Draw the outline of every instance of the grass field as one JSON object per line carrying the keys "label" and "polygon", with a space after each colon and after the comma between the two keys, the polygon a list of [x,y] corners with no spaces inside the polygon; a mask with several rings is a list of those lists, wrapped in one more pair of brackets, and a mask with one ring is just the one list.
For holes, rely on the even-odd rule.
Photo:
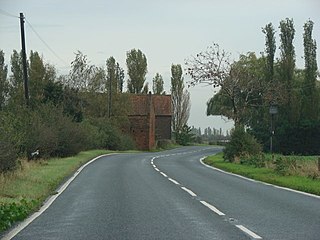
{"label": "grass field", "polygon": [[[294,175],[285,175],[281,174],[271,167],[270,168],[264,167],[260,168],[248,165],[237,163],[233,163],[227,162],[223,160],[223,152],[218,154],[207,158],[203,161],[207,164],[223,170],[244,176],[257,180],[297,190],[318,195],[320,195],[320,179],[309,176],[304,176],[300,174]],[[313,161],[315,160],[309,157],[304,159],[304,161]],[[299,157],[299,161],[301,160],[301,157]]]}

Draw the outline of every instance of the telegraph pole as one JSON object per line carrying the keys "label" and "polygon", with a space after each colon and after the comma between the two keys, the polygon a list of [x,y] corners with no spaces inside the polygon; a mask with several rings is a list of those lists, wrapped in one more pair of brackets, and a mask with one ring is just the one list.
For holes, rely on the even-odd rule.
{"label": "telegraph pole", "polygon": [[21,35],[22,53],[23,72],[24,82],[24,89],[26,104],[28,107],[29,103],[29,96],[28,79],[27,66],[26,51],[25,40],[24,23],[24,17],[23,13],[20,13],[20,21]]}

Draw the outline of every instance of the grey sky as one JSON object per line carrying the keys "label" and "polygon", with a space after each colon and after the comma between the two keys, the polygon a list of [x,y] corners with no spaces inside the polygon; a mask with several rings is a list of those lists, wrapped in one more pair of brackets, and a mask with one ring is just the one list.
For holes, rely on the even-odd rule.
{"label": "grey sky", "polygon": [[[278,31],[279,21],[288,17],[294,20],[296,32],[295,43],[298,67],[303,67],[303,24],[309,19],[315,22],[313,37],[320,43],[320,1],[316,0],[205,0],[164,0],[160,1],[144,0],[93,0],[89,1],[77,0],[0,0],[0,9],[17,16],[22,12],[40,36],[54,51],[63,61],[49,51],[26,23],[27,51],[34,50],[42,54],[46,61],[55,65],[60,73],[66,73],[69,68],[69,64],[74,58],[74,52],[79,50],[86,54],[91,63],[98,66],[103,66],[108,57],[113,56],[125,69],[126,52],[133,48],[139,48],[145,53],[148,61],[148,72],[147,79],[150,83],[157,71],[164,76],[166,92],[170,90],[170,68],[172,63],[184,65],[185,59],[203,50],[214,42],[218,43],[235,58],[241,53],[252,51],[258,54],[264,50],[264,36],[261,31],[262,27],[271,22]],[[219,117],[205,117],[206,102],[214,93],[211,87],[198,86],[190,89],[192,104],[189,124],[203,128],[209,126],[217,128],[230,129],[231,123],[227,123]],[[0,49],[4,50],[8,59],[14,49],[20,50],[19,19],[6,16],[0,13]],[[279,40],[277,31],[277,47]],[[320,59],[318,54],[318,64]]]}

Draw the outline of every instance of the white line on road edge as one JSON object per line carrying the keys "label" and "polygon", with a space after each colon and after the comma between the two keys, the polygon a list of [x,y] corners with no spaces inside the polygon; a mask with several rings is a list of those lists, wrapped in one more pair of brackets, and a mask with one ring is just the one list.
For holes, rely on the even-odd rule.
{"label": "white line on road edge", "polygon": [[172,178],[168,178],[168,180],[169,180],[175,184],[178,185],[180,185],[180,183],[179,183],[173,179]]}
{"label": "white line on road edge", "polygon": [[112,153],[108,154],[105,154],[97,157],[91,160],[82,166],[75,172],[73,176],[68,179],[56,192],[58,193],[54,195],[47,199],[43,206],[36,212],[19,224],[1,239],[4,240],[9,240],[16,236],[17,234],[25,228],[38,217],[49,208],[52,203],[63,193],[70,184],[80,173],[87,166],[100,158],[111,155],[118,154],[116,153]]}
{"label": "white line on road edge", "polygon": [[191,195],[191,196],[196,197],[197,195],[193,192],[185,187],[181,187],[181,189],[182,189]]}
{"label": "white line on road edge", "polygon": [[220,216],[224,216],[225,214],[220,211],[215,207],[205,201],[200,201],[203,205],[207,207],[214,212]]}
{"label": "white line on road edge", "polygon": [[255,233],[248,229],[242,225],[235,225],[235,226],[252,237],[252,238],[257,239],[262,239],[262,237],[261,237]]}
{"label": "white line on road edge", "polygon": [[161,172],[159,173],[161,174],[165,177],[168,177],[165,173]]}
{"label": "white line on road edge", "polygon": [[260,183],[267,186],[272,186],[272,187],[288,191],[300,194],[311,197],[315,198],[320,199],[320,196],[309,193],[303,192],[301,191],[288,188],[279,186],[272,184],[264,182],[257,180],[252,179],[236,174],[225,171],[206,164],[202,161],[207,157],[204,157],[200,159],[200,163],[206,167],[220,172],[225,174],[234,176],[251,182]]}
{"label": "white line on road edge", "polygon": [[155,167],[154,169],[159,172],[160,170],[159,169]]}

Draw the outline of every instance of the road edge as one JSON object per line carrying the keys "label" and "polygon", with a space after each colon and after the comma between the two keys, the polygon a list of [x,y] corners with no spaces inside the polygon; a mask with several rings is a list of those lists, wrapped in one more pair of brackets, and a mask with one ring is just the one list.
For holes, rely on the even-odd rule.
{"label": "road edge", "polygon": [[76,177],[80,174],[83,169],[95,161],[101,158],[112,155],[118,154],[120,153],[110,153],[106,154],[100,155],[90,160],[86,163],[78,168],[71,177],[60,186],[57,189],[54,195],[49,196],[44,202],[44,203],[39,210],[35,212],[24,220],[18,224],[16,226],[3,236],[2,240],[9,240],[16,236],[17,234],[25,228],[43,213],[48,209],[51,205],[67,188]]}
{"label": "road edge", "polygon": [[206,156],[199,159],[200,163],[206,167],[220,172],[225,174],[233,176],[249,181],[253,182],[260,183],[267,186],[272,186],[272,187],[288,191],[300,194],[311,197],[315,198],[320,199],[320,196],[314,194],[308,193],[301,191],[289,188],[276,185],[253,179],[237,174],[228,172],[224,170],[211,166],[203,162],[203,160],[208,156]]}

